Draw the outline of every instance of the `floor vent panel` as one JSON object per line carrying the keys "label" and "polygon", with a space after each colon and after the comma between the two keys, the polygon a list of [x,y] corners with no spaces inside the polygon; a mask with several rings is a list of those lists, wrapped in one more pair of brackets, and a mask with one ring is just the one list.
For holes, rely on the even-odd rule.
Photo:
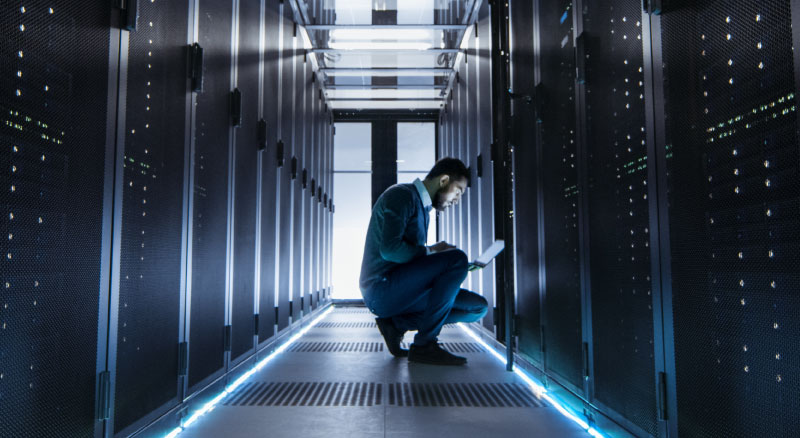
{"label": "floor vent panel", "polygon": [[545,406],[542,402],[535,397],[525,385],[506,383],[393,383],[388,385],[388,405],[412,407],[435,407],[439,406],[448,407],[520,407],[531,408]]}
{"label": "floor vent panel", "polygon": [[222,404],[228,406],[374,406],[382,404],[383,384],[370,382],[246,382],[223,400]]}
{"label": "floor vent panel", "polygon": [[324,352],[328,353],[337,352],[380,352],[384,351],[384,344],[379,342],[298,342],[291,345],[287,350],[289,352]]}
{"label": "floor vent panel", "polygon": [[377,328],[376,322],[319,322],[314,328]]}

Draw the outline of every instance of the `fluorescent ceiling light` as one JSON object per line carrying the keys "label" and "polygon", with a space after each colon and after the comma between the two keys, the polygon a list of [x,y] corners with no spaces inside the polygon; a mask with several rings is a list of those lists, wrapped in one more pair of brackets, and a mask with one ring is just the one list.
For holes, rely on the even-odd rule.
{"label": "fluorescent ceiling light", "polygon": [[429,42],[351,42],[330,42],[328,47],[338,50],[417,50],[424,51],[432,48],[434,46]]}
{"label": "fluorescent ceiling light", "polygon": [[338,41],[342,40],[353,41],[369,41],[374,40],[397,41],[417,41],[430,40],[434,37],[432,31],[423,29],[351,29],[336,29],[331,31],[330,36],[331,41]]}

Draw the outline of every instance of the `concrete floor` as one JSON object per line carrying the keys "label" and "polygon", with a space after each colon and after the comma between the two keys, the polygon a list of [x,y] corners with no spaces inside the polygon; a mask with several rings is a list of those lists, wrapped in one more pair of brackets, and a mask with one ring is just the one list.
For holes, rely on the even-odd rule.
{"label": "concrete floor", "polygon": [[[439,338],[442,343],[453,343],[452,347],[468,358],[468,365],[461,367],[443,367],[412,363],[390,356],[374,323],[374,317],[364,309],[341,308],[335,310],[324,319],[322,326],[313,328],[291,348],[274,359],[210,412],[206,414],[180,434],[181,438],[298,437],[343,437],[352,438],[393,437],[469,438],[474,437],[552,437],[556,438],[589,437],[586,432],[542,401],[537,400],[518,377],[505,371],[504,367],[457,327],[446,327]],[[408,333],[405,341],[412,342],[414,333]],[[334,349],[359,351],[307,351]]]}

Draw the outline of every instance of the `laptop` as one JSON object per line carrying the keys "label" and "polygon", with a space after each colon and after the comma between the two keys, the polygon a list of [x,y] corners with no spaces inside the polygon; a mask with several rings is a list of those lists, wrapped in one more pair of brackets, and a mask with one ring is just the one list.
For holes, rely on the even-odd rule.
{"label": "laptop", "polygon": [[492,262],[493,259],[503,251],[504,247],[504,240],[497,240],[477,258],[469,264],[468,270],[473,271],[477,269],[481,269],[485,267]]}

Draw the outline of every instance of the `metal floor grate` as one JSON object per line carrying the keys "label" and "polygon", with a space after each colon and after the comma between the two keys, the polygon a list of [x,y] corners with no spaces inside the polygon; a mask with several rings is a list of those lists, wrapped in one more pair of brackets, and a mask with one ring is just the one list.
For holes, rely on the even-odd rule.
{"label": "metal floor grate", "polygon": [[319,322],[314,328],[377,328],[376,322]]}
{"label": "metal floor grate", "polygon": [[367,308],[355,307],[338,307],[334,309],[334,313],[339,314],[373,314]]}
{"label": "metal floor grate", "polygon": [[287,349],[288,352],[382,352],[384,349],[384,344],[380,342],[297,342]]}
{"label": "metal floor grate", "polygon": [[506,383],[391,383],[388,388],[388,405],[416,407],[417,406],[480,407],[544,407],[543,403],[535,397],[525,385]]}
{"label": "metal floor grate", "polygon": [[[461,342],[439,342],[440,346],[446,350],[453,353],[480,353],[485,352],[484,347],[477,343]],[[407,349],[409,348],[409,344],[405,342],[401,342],[401,348]]]}
{"label": "metal floor grate", "polygon": [[224,399],[222,404],[229,406],[368,406],[381,405],[383,385],[379,383],[365,382],[247,382]]}

